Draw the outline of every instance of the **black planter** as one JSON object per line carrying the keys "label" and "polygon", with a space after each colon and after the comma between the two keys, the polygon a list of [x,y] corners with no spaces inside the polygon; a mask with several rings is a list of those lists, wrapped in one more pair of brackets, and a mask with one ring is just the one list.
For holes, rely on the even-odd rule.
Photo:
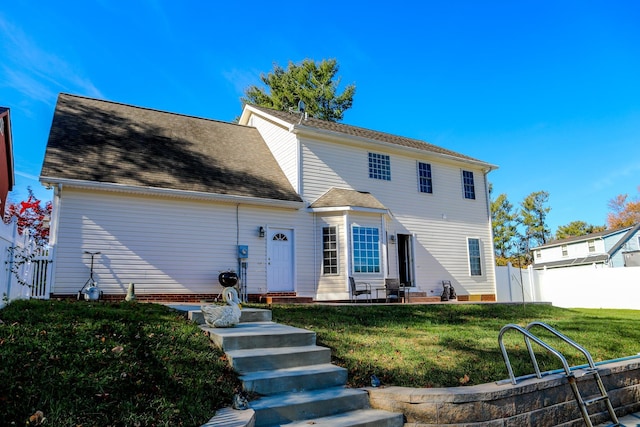
{"label": "black planter", "polygon": [[228,272],[223,272],[219,274],[218,279],[220,284],[224,287],[231,287],[235,286],[238,282],[238,276],[235,272],[227,271]]}

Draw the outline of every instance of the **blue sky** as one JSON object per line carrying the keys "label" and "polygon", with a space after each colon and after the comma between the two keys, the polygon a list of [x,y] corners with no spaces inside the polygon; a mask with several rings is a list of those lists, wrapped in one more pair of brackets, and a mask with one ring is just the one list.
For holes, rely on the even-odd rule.
{"label": "blue sky", "polygon": [[43,201],[52,198],[37,182],[58,92],[64,92],[231,122],[241,112],[240,96],[249,84],[259,84],[259,73],[271,71],[275,62],[285,67],[290,60],[337,58],[343,83],[357,86],[353,107],[342,122],[419,139],[481,159],[501,167],[489,175],[496,195],[504,192],[515,206],[530,192],[544,190],[550,193],[548,224],[553,229],[575,220],[604,225],[608,201],[618,194],[638,195],[640,173],[640,1],[441,1],[297,2],[289,3],[139,0],[135,1],[77,1],[35,2],[20,0],[5,2],[0,10],[0,105],[12,108],[16,186],[10,197],[22,201],[29,185]]}

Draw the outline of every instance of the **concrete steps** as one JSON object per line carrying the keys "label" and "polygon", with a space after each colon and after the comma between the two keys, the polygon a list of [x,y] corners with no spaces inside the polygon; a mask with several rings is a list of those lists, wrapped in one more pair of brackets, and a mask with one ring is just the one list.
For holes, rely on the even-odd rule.
{"label": "concrete steps", "polygon": [[[250,410],[254,412],[252,421],[255,426],[303,425],[334,426],[402,427],[404,423],[402,414],[370,409],[369,396],[365,390],[346,388],[347,374],[346,369],[332,365],[330,349],[317,346],[315,332],[271,322],[271,311],[265,310],[242,309],[241,323],[232,328],[212,328],[201,324],[201,328],[209,334],[211,340],[226,353],[231,365],[238,374],[245,391],[263,396],[250,402]],[[215,416],[206,426],[218,425]],[[229,411],[224,411],[224,417],[230,417]],[[189,316],[196,322],[198,315]]]}

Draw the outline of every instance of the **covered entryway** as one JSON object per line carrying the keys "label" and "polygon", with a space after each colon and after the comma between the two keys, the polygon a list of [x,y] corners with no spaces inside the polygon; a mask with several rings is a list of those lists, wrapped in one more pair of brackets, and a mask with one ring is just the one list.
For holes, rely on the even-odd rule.
{"label": "covered entryway", "polygon": [[268,231],[267,256],[267,284],[268,292],[289,292],[294,291],[294,281],[293,283],[294,271],[293,230],[289,229],[271,228]]}

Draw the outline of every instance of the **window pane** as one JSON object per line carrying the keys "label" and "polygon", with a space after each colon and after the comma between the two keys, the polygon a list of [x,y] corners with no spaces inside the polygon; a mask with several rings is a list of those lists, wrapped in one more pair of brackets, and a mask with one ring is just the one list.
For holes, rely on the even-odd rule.
{"label": "window pane", "polygon": [[469,268],[471,276],[478,276],[482,275],[480,245],[479,239],[469,238],[468,241],[469,263]]}
{"label": "window pane", "polygon": [[337,231],[336,227],[323,227],[323,274],[338,274],[337,245]]}
{"label": "window pane", "polygon": [[353,263],[354,273],[380,273],[380,252],[379,229],[370,227],[352,227],[353,254]]}
{"label": "window pane", "polygon": [[431,168],[430,164],[418,162],[419,192],[428,193],[433,193],[432,183]]}
{"label": "window pane", "polygon": [[388,155],[384,155],[375,153],[369,153],[369,177],[374,179],[378,179],[390,181],[390,158]]}
{"label": "window pane", "polygon": [[467,199],[475,199],[475,192],[474,179],[473,172],[469,171],[463,171],[463,177],[464,197]]}

